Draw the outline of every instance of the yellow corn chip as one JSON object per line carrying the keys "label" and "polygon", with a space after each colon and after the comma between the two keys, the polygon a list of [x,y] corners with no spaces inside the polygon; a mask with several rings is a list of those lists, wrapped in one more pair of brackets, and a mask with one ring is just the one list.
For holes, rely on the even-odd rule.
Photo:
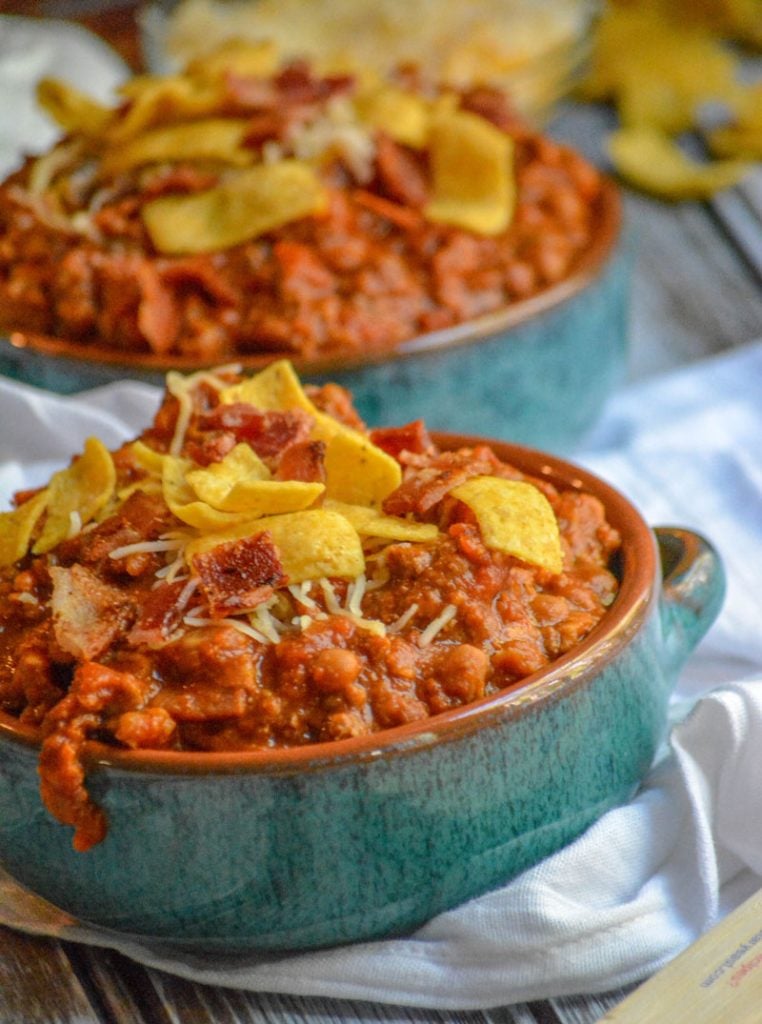
{"label": "yellow corn chip", "polygon": [[707,198],[716,192],[734,185],[748,172],[750,165],[743,161],[720,161],[701,163],[686,156],[675,142],[659,131],[642,127],[619,130],[611,135],[608,143],[610,155],[619,174],[630,183],[662,198],[671,200]]}
{"label": "yellow corn chip", "polygon": [[340,513],[350,522],[360,536],[375,537],[399,541],[426,542],[435,540],[439,533],[435,524],[416,522],[399,517],[384,515],[367,506],[346,503],[329,499],[325,507]]}
{"label": "yellow corn chip", "polygon": [[37,87],[37,99],[39,104],[58,125],[68,133],[78,132],[88,136],[96,136],[104,130],[114,115],[113,110],[99,103],[63,81],[48,77],[41,80]]}
{"label": "yellow corn chip", "polygon": [[93,519],[107,504],[113,496],[116,482],[116,472],[111,454],[98,438],[87,438],[83,452],[69,467],[54,474],[48,487],[48,514],[41,534],[33,548],[35,554],[46,553],[70,535],[73,527],[83,526]]}
{"label": "yellow corn chip", "polygon": [[737,107],[733,121],[729,124],[708,133],[708,143],[713,154],[720,157],[737,157],[750,160],[762,160],[762,81],[746,89]]}
{"label": "yellow corn chip", "polygon": [[501,551],[554,573],[560,573],[564,564],[558,525],[551,505],[539,489],[531,483],[481,475],[453,489],[450,493],[469,507],[476,516],[484,543],[489,548]]}
{"label": "yellow corn chip", "polygon": [[45,489],[12,511],[0,513],[0,566],[10,566],[25,556],[29,548],[32,534],[48,502],[48,490]]}
{"label": "yellow corn chip", "polygon": [[397,461],[370,441],[366,436],[341,424],[329,417],[321,414],[312,435],[315,439],[325,441],[326,497],[350,504],[380,507],[383,501],[401,482],[401,470]]}
{"label": "yellow corn chip", "polygon": [[135,440],[129,447],[131,453],[140,466],[148,472],[155,475],[161,476],[163,471],[164,455],[139,440]]}
{"label": "yellow corn chip", "polygon": [[241,402],[249,404],[263,411],[276,411],[299,408],[316,416],[320,414],[303,390],[301,383],[289,360],[282,359],[269,364],[266,368],[255,375],[225,389],[220,392],[220,402],[227,404]]}
{"label": "yellow corn chip", "polygon": [[113,144],[125,141],[161,124],[199,119],[220,111],[223,101],[223,92],[221,84],[201,81],[182,76],[136,76],[122,85],[120,92],[127,102],[126,106],[107,128],[106,136],[108,141]]}
{"label": "yellow corn chip", "polygon": [[423,97],[392,86],[383,86],[358,97],[356,105],[359,118],[371,127],[382,131],[396,141],[415,148],[421,148],[426,144],[429,133],[431,117],[430,106]]}
{"label": "yellow corn chip", "polygon": [[278,68],[279,58],[278,48],[273,40],[265,40],[254,42],[232,37],[226,40],[213,50],[194,59],[185,68],[185,75],[206,80],[217,79],[229,73],[246,77],[268,77],[274,74]]}
{"label": "yellow corn chip", "polygon": [[209,551],[217,544],[240,539],[267,531],[272,537],[289,583],[293,584],[323,577],[354,578],[364,571],[364,558],[359,536],[348,520],[337,512],[325,509],[315,509],[259,518],[214,535],[206,535],[188,544],[185,550],[186,561],[191,568],[195,555]]}
{"label": "yellow corn chip", "polygon": [[233,175],[215,188],[191,195],[166,195],[146,204],[141,212],[153,244],[159,252],[174,254],[217,251],[242,243],[290,222],[326,210],[327,194],[319,179],[311,167],[296,160],[285,160],[271,165],[259,165]]}
{"label": "yellow corn chip", "polygon": [[[142,165],[174,161],[213,161],[241,167],[253,162],[254,152],[242,145],[248,129],[248,122],[242,119],[209,118],[152,129],[128,141],[112,147],[103,156],[101,162],[101,173],[105,176],[116,175]],[[193,197],[166,197],[191,200]],[[158,203],[165,200],[154,200]]]}
{"label": "yellow corn chip", "polygon": [[304,392],[300,382],[290,363],[285,359],[271,364],[256,376],[222,391],[220,397],[223,402],[247,402],[260,409],[267,410],[302,409],[311,413],[316,421],[310,438],[325,441],[326,497],[352,504],[378,506],[401,483],[401,469],[396,460],[372,443],[365,435],[344,425],[317,409]]}
{"label": "yellow corn chip", "polygon": [[453,225],[485,235],[497,235],[507,228],[513,216],[516,189],[513,171],[513,143],[511,138],[477,115],[463,110],[440,114],[433,122],[430,137],[430,154],[434,195],[423,211],[429,220]]}
{"label": "yellow corn chip", "polygon": [[186,480],[186,473],[192,464],[186,460],[166,455],[163,463],[162,488],[166,504],[175,516],[183,522],[203,531],[218,531],[246,521],[251,518],[250,514],[220,511],[203,501],[198,500],[195,493]]}
{"label": "yellow corn chip", "polygon": [[244,512],[250,517],[296,511],[308,508],[325,490],[323,483],[296,481],[271,481],[269,470],[248,444],[240,443],[220,461],[204,469],[191,470],[186,475],[186,480],[200,499],[218,510],[229,512]]}

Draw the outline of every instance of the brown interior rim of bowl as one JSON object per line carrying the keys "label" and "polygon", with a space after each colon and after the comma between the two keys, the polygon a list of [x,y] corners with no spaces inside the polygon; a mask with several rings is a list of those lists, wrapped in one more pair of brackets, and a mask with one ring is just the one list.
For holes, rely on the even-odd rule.
{"label": "brown interior rim of bowl", "polygon": [[[556,697],[576,685],[580,674],[568,671],[574,663],[587,666],[599,657],[603,663],[626,641],[627,626],[653,598],[657,564],[655,537],[635,507],[615,488],[588,471],[556,457],[518,445],[469,436],[437,433],[432,436],[445,449],[489,443],[501,459],[511,463],[529,474],[544,478],[566,489],[573,488],[592,493],[603,501],[609,521],[621,533],[623,556],[620,589],[610,609],[588,637],[545,668],[507,689],[437,716],[363,736],[296,747],[249,751],[201,752],[192,751],[124,750],[91,740],[86,746],[86,764],[146,772],[157,771],[173,774],[231,773],[252,771],[269,772],[316,769],[326,765],[372,760],[387,753],[410,751],[473,732],[495,721],[511,709]],[[0,735],[28,746],[39,746],[39,732],[0,710]]]}
{"label": "brown interior rim of bowl", "polygon": [[[622,220],[622,203],[618,187],[613,180],[604,177],[599,201],[598,226],[592,243],[576,262],[571,273],[559,282],[526,299],[515,302],[494,312],[369,353],[333,354],[319,359],[309,360],[282,352],[234,354],[211,361],[203,361],[193,357],[126,352],[92,344],[83,343],[7,326],[10,346],[56,359],[88,362],[99,366],[141,373],[161,373],[173,370],[188,372],[209,368],[222,362],[239,365],[248,372],[260,370],[276,359],[289,357],[299,375],[322,374],[361,368],[399,358],[412,358],[422,353],[451,348],[481,340],[493,334],[514,328],[574,297],[594,282],[605,267],[620,237]],[[2,309],[0,305],[0,329],[2,329]]]}

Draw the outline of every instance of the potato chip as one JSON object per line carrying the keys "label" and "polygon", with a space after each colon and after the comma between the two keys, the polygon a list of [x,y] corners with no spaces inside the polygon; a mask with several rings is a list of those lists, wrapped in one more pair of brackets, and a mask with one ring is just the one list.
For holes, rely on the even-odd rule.
{"label": "potato chip", "polygon": [[113,110],[99,103],[73,87],[58,79],[46,77],[39,82],[36,95],[39,104],[58,125],[68,133],[78,132],[88,136],[97,136],[104,130],[114,115]]}
{"label": "potato chip", "polygon": [[[143,165],[175,161],[211,161],[243,167],[254,162],[254,152],[243,145],[248,129],[248,122],[243,119],[210,118],[202,120],[176,124],[153,129],[109,149],[102,157],[100,168],[103,176],[113,176]],[[170,198],[196,198],[192,197],[169,197]]]}
{"label": "potato chip", "polygon": [[32,550],[36,555],[48,552],[78,528],[87,524],[108,504],[114,493],[116,482],[116,472],[111,454],[99,439],[91,437],[86,440],[83,452],[69,467],[54,474],[48,487],[48,508],[47,517],[41,533]]}
{"label": "potato chip", "polygon": [[273,165],[258,165],[233,175],[214,188],[190,195],[166,195],[146,204],[142,210],[144,222],[156,249],[164,253],[175,254],[219,251],[249,240],[292,221],[324,211],[327,205],[327,194],[314,170],[306,164],[296,160],[284,160]]}
{"label": "potato chip", "polygon": [[350,504],[329,499],[325,507],[340,513],[351,523],[361,537],[375,537],[396,541],[427,542],[435,540],[440,532],[435,524],[418,522],[398,517],[381,514],[373,508],[364,505]]}
{"label": "potato chip", "polygon": [[229,512],[244,512],[251,517],[297,511],[307,508],[317,500],[325,489],[323,483],[288,480],[282,481],[271,480],[269,470],[248,444],[240,443],[220,461],[204,469],[192,470],[186,473],[186,480],[200,499],[218,510]]}
{"label": "potato chip", "polygon": [[267,531],[272,537],[289,583],[294,584],[323,577],[354,578],[364,571],[365,564],[360,539],[356,531],[346,518],[335,511],[324,509],[312,509],[285,514],[262,517],[216,534],[203,536],[189,543],[185,549],[186,562],[192,567],[194,555],[212,550],[215,545]]}
{"label": "potato chip", "polygon": [[326,497],[352,504],[379,506],[386,496],[398,487],[401,481],[401,470],[396,460],[372,443],[367,437],[318,410],[305,393],[293,368],[287,360],[281,360],[272,364],[255,376],[222,391],[220,397],[223,402],[243,401],[265,411],[299,408],[311,413],[316,418],[310,439],[325,441]]}
{"label": "potato chip", "polygon": [[433,197],[423,210],[427,219],[456,226],[484,235],[496,235],[506,230],[512,218],[516,199],[516,189],[513,171],[513,140],[478,115],[461,110],[440,114],[432,123],[429,146],[432,172]]}
{"label": "potato chip", "polygon": [[25,556],[29,548],[33,532],[48,503],[48,490],[44,489],[14,510],[0,513],[0,567],[11,565]]}
{"label": "potato chip", "polygon": [[609,137],[608,146],[611,157],[619,174],[632,185],[668,200],[708,198],[716,192],[734,185],[749,171],[750,165],[743,161],[730,160],[701,163],[686,156],[676,143],[659,131],[643,127],[618,130]]}
{"label": "potato chip", "polygon": [[192,464],[184,459],[166,455],[163,463],[162,488],[165,501],[172,513],[183,522],[201,531],[218,531],[246,521],[252,517],[246,513],[227,512],[218,510],[207,503],[198,499],[186,479],[186,474]]}
{"label": "potato chip", "polygon": [[484,543],[488,548],[501,551],[553,573],[560,573],[563,567],[563,556],[557,520],[549,501],[539,489],[530,483],[490,476],[476,477],[453,489],[450,493],[469,507],[476,516]]}

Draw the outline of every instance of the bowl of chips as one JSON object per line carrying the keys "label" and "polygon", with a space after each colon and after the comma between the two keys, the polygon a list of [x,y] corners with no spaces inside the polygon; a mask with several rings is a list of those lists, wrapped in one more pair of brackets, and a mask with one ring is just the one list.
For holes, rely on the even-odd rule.
{"label": "bowl of chips", "polygon": [[369,84],[350,74],[321,74],[302,62],[284,61],[270,44],[226,44],[173,76],[145,76],[124,83],[119,106],[107,107],[55,79],[40,83],[40,102],[66,133],[56,147],[20,168],[0,188],[0,323],[8,330],[0,351],[3,372],[55,390],[72,391],[128,375],[161,384],[167,369],[189,371],[230,361],[255,370],[286,354],[310,381],[335,380],[351,389],[366,421],[378,423],[413,419],[418,409],[432,427],[479,431],[556,449],[570,448],[591,424],[625,367],[630,252],[621,235],[617,187],[574,151],[540,134],[518,115],[505,93],[492,87],[439,88],[409,69]]}
{"label": "bowl of chips", "polygon": [[404,933],[447,908],[493,888],[568,843],[609,807],[627,799],[647,770],[665,730],[668,699],[679,668],[720,609],[723,571],[713,548],[694,532],[673,527],[650,530],[630,501],[594,475],[544,452],[468,435],[429,434],[422,422],[367,431],[340,387],[304,387],[284,360],[248,378],[227,367],[186,377],[174,374],[152,423],[112,452],[94,436],[42,487],[20,493],[0,524],[0,865],[26,887],[79,919],[122,932],[202,950],[301,949]]}

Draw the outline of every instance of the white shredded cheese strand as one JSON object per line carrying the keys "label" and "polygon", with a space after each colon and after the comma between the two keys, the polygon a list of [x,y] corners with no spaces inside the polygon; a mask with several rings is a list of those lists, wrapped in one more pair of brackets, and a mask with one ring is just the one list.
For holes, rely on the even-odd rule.
{"label": "white shredded cheese strand", "polygon": [[424,630],[421,634],[419,640],[419,644],[424,647],[429,645],[440,631],[454,618],[457,612],[456,606],[452,604],[448,604],[443,610]]}
{"label": "white shredded cheese strand", "polygon": [[362,611],[361,604],[366,588],[366,578],[364,574],[360,574],[356,579],[351,582],[347,590],[346,601],[345,605],[348,612],[355,617],[362,618]]}
{"label": "white shredded cheese strand", "polygon": [[262,644],[267,644],[267,638],[252,626],[240,620],[233,618],[223,618],[215,619],[203,617],[198,617],[188,614],[183,618],[183,622],[187,625],[193,627],[198,627],[223,624],[231,626],[240,632]]}
{"label": "white shredded cheese strand", "polygon": [[386,627],[388,632],[396,633],[401,631],[410,621],[414,616],[418,610],[419,606],[416,601],[407,608],[405,612],[401,615],[393,622]]}
{"label": "white shredded cheese strand", "polygon": [[76,509],[69,512],[69,529],[67,535],[67,539],[70,539],[78,535],[82,529],[82,523],[80,514]]}
{"label": "white shredded cheese strand", "polygon": [[191,394],[191,378],[185,378],[180,374],[174,371],[169,371],[166,376],[166,390],[178,400],[179,408],[174,434],[169,449],[169,454],[177,458],[182,450],[187,430],[192,414],[193,408]]}
{"label": "white shredded cheese strand", "polygon": [[158,540],[152,541],[136,542],[132,544],[125,545],[116,548],[109,552],[109,557],[113,559],[120,559],[134,554],[147,553],[158,553],[170,551],[176,551],[183,547],[185,542],[180,540]]}
{"label": "white shredded cheese strand", "polygon": [[297,602],[310,609],[317,609],[318,607],[314,599],[309,596],[308,592],[311,587],[312,581],[305,581],[299,584],[290,584],[287,588]]}
{"label": "white shredded cheese strand", "polygon": [[340,605],[332,585],[328,579],[324,577],[318,581],[321,589],[325,598],[327,610],[332,614],[340,614],[343,610]]}

